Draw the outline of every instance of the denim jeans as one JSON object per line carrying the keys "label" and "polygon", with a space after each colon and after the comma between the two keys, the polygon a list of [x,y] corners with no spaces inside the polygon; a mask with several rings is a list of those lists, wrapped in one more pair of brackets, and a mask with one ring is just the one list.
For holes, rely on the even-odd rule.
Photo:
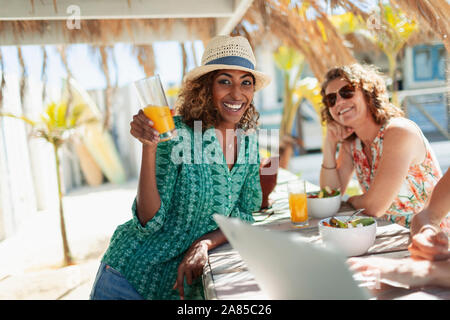
{"label": "denim jeans", "polygon": [[118,271],[109,266],[102,262],[97,273],[92,290],[90,296],[90,300],[142,300],[144,299]]}

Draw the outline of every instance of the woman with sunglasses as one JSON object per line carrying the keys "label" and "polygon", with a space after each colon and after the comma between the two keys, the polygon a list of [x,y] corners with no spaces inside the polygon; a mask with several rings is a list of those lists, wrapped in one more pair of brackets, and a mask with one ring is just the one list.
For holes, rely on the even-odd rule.
{"label": "woman with sunglasses", "polygon": [[[424,206],[433,188],[442,175],[441,169],[427,140],[419,128],[414,122],[403,117],[403,111],[390,103],[385,83],[378,71],[374,67],[355,64],[329,70],[322,85],[321,93],[323,98],[322,120],[327,123],[327,132],[323,150],[323,159],[320,177],[321,187],[340,188],[344,194],[350,180],[355,173],[364,194],[350,197],[348,201],[354,208],[365,208],[365,213],[375,217],[385,216],[388,220],[408,227],[413,214],[419,212]],[[335,156],[339,145],[339,153]]]}

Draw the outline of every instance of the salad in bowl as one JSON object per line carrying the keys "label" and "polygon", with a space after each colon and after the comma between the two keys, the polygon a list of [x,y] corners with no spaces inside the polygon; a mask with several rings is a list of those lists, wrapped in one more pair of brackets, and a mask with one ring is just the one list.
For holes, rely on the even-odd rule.
{"label": "salad in bowl", "polygon": [[307,199],[308,215],[314,218],[319,218],[321,219],[335,215],[338,211],[341,205],[341,193],[339,189],[332,189],[327,186],[318,191],[312,192],[307,193]]}
{"label": "salad in bowl", "polygon": [[321,220],[318,225],[320,234],[325,245],[334,247],[340,250],[347,256],[354,256],[361,255],[367,252],[374,242],[376,237],[377,221],[371,217],[355,217],[349,220],[347,215],[341,217],[334,217]]}

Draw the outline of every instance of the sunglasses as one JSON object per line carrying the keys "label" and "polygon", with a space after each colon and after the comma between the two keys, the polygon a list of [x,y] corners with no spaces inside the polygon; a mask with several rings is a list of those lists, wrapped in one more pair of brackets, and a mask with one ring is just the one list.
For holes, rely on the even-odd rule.
{"label": "sunglasses", "polygon": [[344,99],[349,99],[353,97],[355,93],[355,87],[354,87],[350,84],[348,84],[339,89],[337,92],[328,94],[324,97],[323,101],[328,108],[332,108],[336,104],[337,98],[337,94],[338,94]]}

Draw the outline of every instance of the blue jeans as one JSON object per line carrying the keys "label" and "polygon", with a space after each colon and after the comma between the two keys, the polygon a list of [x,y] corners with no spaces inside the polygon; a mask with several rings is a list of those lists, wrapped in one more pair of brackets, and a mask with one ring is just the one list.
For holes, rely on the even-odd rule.
{"label": "blue jeans", "polygon": [[102,262],[97,273],[92,290],[90,296],[90,300],[145,300],[131,285],[125,278],[125,277],[116,270]]}

